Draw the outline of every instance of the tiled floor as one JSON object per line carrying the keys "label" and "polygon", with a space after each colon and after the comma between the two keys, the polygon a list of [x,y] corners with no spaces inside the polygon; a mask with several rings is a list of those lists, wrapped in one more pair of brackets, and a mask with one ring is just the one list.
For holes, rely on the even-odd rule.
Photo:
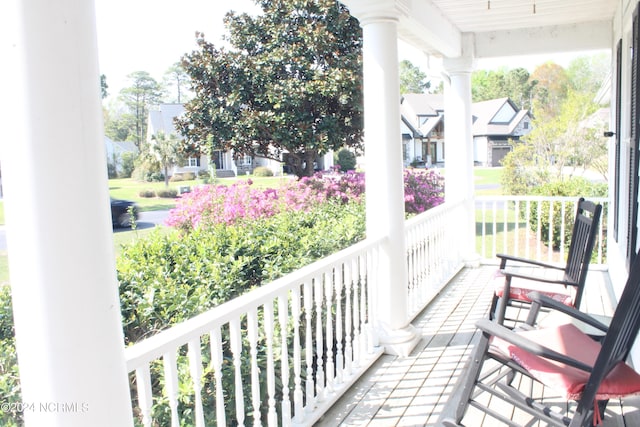
{"label": "tiled floor", "polygon": [[[492,277],[496,267],[485,266],[477,269],[464,269],[458,275],[412,324],[422,332],[422,340],[410,356],[405,358],[383,355],[373,366],[315,425],[320,427],[341,426],[435,426],[453,390],[458,378],[462,374],[477,335],[475,321],[487,315],[492,293]],[[608,293],[607,272],[591,271],[583,305],[588,311],[606,315],[611,313],[611,299]],[[630,421],[640,410],[638,399],[629,399],[624,406],[610,402],[604,426],[625,426],[623,417],[615,414],[628,413],[626,426],[640,426],[640,420]],[[470,427],[493,426],[499,425],[494,421],[484,422],[474,417],[465,417],[464,424]]]}

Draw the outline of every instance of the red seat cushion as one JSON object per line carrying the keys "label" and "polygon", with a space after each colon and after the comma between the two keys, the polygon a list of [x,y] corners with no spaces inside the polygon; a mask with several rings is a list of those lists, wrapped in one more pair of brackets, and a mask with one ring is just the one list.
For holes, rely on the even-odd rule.
{"label": "red seat cushion", "polygon": [[[492,340],[492,352],[512,359],[528,371],[531,375],[542,383],[564,394],[565,398],[575,400],[579,399],[589,378],[589,373],[570,366],[535,355],[494,336]],[[581,331],[574,324],[566,324],[555,327],[528,331],[516,331],[521,335],[539,344],[587,364],[593,366],[601,348],[600,344],[595,341]],[[621,362],[613,369],[600,385],[596,396],[596,400],[603,400],[622,397],[640,393],[640,375],[629,366]]]}
{"label": "red seat cushion", "polygon": [[[531,302],[529,295],[532,291],[536,291],[568,306],[573,306],[575,298],[575,288],[572,286],[566,286],[559,284],[553,284],[518,278],[512,278],[510,289],[509,298],[513,300]],[[494,274],[494,292],[498,297],[502,297],[504,293],[504,286],[505,276],[503,272],[499,270]]]}

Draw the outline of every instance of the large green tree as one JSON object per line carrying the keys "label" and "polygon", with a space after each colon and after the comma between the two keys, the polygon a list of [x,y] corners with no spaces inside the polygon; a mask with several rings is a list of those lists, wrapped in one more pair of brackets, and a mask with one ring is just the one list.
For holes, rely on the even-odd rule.
{"label": "large green tree", "polygon": [[134,140],[139,150],[146,136],[148,111],[150,105],[158,104],[162,98],[163,94],[161,85],[146,71],[136,71],[127,76],[131,83],[131,85],[121,90],[120,95],[123,101],[128,108],[130,112],[135,118],[135,135]]}
{"label": "large green tree", "polygon": [[610,55],[606,53],[598,53],[600,54],[581,56],[576,58],[570,62],[566,70],[567,75],[574,90],[581,92],[596,94],[600,89],[607,76],[611,68],[610,59]]}
{"label": "large green tree", "polygon": [[171,102],[183,103],[185,100],[185,95],[188,95],[190,82],[188,74],[185,71],[180,62],[177,62],[167,69],[163,77],[163,83],[167,89],[172,89],[171,98]]}
{"label": "large green tree", "polygon": [[430,81],[427,80],[427,75],[416,66],[408,60],[404,59],[399,64],[400,94],[415,93],[425,93],[430,87]]}
{"label": "large green tree", "polygon": [[535,86],[532,93],[533,99],[533,112],[539,118],[552,118],[559,114],[571,86],[569,78],[565,69],[559,65],[552,62],[548,62],[537,67],[530,77],[530,82]]}
{"label": "large green tree", "polygon": [[194,98],[185,105],[186,113],[176,124],[185,138],[184,150],[191,153],[211,153],[212,149],[233,150],[236,155],[258,155],[278,160],[283,159],[297,176],[312,175],[316,157],[347,145],[360,150],[363,132],[361,30],[358,23],[343,5],[333,0],[255,0],[264,12],[254,17],[247,14],[229,13],[225,19],[230,49],[217,48],[200,34],[197,39],[199,49],[184,57],[183,66],[191,78]]}
{"label": "large green tree", "polygon": [[599,107],[594,101],[591,93],[569,90],[556,115],[536,117],[533,122],[533,130],[516,144],[513,151],[504,158],[503,184],[507,194],[530,194],[533,189],[551,181],[559,181],[577,169],[596,170],[606,176],[606,160],[607,152],[606,139],[601,136],[605,125],[595,114]]}
{"label": "large green tree", "polygon": [[529,80],[530,74],[526,69],[522,68],[509,69],[505,68],[501,68],[497,70],[481,70],[477,71],[472,74],[472,97],[474,102],[478,102],[488,100],[506,97],[510,98],[514,102],[521,108],[530,109],[530,104],[531,92],[536,83]]}

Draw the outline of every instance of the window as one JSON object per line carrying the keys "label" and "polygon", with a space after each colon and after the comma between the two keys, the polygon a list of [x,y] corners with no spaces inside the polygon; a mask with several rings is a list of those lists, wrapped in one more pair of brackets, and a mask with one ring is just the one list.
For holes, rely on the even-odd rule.
{"label": "window", "polygon": [[241,161],[241,165],[245,166],[249,166],[252,165],[252,161],[253,159],[252,157],[248,155],[244,155],[244,156]]}
{"label": "window", "polygon": [[198,158],[189,157],[191,158],[188,158],[187,165],[189,167],[199,167],[200,165],[200,160],[199,156]]}

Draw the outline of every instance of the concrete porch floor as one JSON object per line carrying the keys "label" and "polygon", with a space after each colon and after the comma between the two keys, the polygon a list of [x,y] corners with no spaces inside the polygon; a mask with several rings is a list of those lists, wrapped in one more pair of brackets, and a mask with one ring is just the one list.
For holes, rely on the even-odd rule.
{"label": "concrete porch floor", "polygon": [[[372,367],[315,425],[319,427],[344,426],[435,426],[459,378],[463,374],[478,333],[474,323],[487,314],[493,290],[492,280],[496,266],[483,266],[475,269],[464,268],[414,321],[413,325],[422,332],[422,339],[410,356],[405,358],[383,355]],[[613,303],[610,291],[609,277],[607,271],[591,270],[589,274],[582,307],[587,312],[602,315],[611,315]],[[636,397],[617,401],[609,401],[603,426],[640,426],[640,398]],[[496,426],[501,424],[493,419],[484,420],[470,411],[462,422],[469,427]]]}

